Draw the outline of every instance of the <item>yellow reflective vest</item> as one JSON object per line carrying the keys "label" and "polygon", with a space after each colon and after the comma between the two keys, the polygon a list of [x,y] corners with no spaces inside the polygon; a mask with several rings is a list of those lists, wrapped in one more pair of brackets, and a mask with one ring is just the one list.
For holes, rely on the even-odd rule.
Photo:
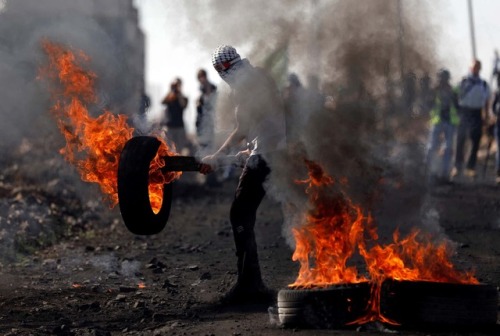
{"label": "yellow reflective vest", "polygon": [[[441,122],[441,107],[442,103],[439,94],[436,94],[434,101],[433,107],[430,112],[430,120],[432,125],[435,125]],[[450,106],[450,123],[453,125],[459,125],[459,119],[458,110],[456,104],[457,99],[458,95],[458,88],[456,87],[452,89],[452,93],[453,97]]]}

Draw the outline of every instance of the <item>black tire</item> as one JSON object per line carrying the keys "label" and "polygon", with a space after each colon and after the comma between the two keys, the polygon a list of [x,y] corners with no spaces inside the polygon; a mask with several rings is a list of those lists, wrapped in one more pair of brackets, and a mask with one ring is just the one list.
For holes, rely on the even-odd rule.
{"label": "black tire", "polygon": [[458,284],[418,281],[405,281],[387,280],[382,284],[381,301],[381,311],[384,316],[399,323],[404,327],[432,328],[465,327],[477,328],[482,327],[486,328],[495,326],[497,319],[498,295],[497,291],[493,286],[482,284],[477,285],[471,284]]}
{"label": "black tire", "polygon": [[307,289],[284,289],[278,292],[277,304],[280,321],[284,327],[315,328],[320,329],[336,329],[350,327],[347,325],[365,315],[370,295],[370,283],[361,283],[355,284],[336,285],[323,288]]}
{"label": "black tire", "polygon": [[170,214],[172,193],[172,184],[165,184],[163,191],[163,202],[160,210],[156,215],[153,211],[150,204],[148,187],[149,183],[149,169],[151,161],[155,156],[161,143],[156,137],[141,136],[131,138],[126,144],[120,156],[118,171],[118,194],[120,211],[124,222],[127,228],[133,233],[139,235],[152,235],[161,232],[167,223]]}

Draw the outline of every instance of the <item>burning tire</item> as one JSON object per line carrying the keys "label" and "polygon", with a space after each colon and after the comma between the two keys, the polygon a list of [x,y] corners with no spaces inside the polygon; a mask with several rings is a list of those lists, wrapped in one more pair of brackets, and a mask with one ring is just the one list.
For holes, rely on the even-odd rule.
{"label": "burning tire", "polygon": [[148,187],[149,183],[149,169],[151,161],[155,156],[160,145],[160,141],[153,137],[143,136],[139,136],[131,139],[126,143],[120,157],[118,172],[118,189],[119,205],[123,220],[126,226],[132,233],[140,235],[150,235],[159,233],[165,226],[168,220],[171,208],[172,184],[165,184],[163,190],[163,202],[160,210],[156,215],[153,211],[150,204]]}
{"label": "burning tire", "polygon": [[417,281],[405,281],[387,280],[382,285],[381,300],[380,304],[381,312],[384,316],[401,324],[405,327],[458,327],[485,327],[494,326],[497,320],[498,294],[496,289],[491,285],[458,284]]}
{"label": "burning tire", "polygon": [[366,314],[366,310],[370,296],[370,283],[355,284],[335,285],[324,288],[306,289],[284,289],[278,292],[278,297],[277,301],[279,317],[281,324],[286,327],[298,327],[324,329],[345,328],[347,324],[356,320]]}

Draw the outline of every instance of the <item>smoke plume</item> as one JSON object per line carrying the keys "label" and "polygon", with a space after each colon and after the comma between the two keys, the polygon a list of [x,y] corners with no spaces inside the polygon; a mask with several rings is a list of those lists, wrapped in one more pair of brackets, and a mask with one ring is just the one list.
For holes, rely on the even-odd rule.
{"label": "smoke plume", "polygon": [[[284,232],[290,232],[289,227],[302,222],[300,216],[308,202],[302,186],[298,186],[294,181],[306,177],[304,158],[318,162],[336,179],[348,178],[348,193],[354,201],[373,213],[375,217],[390,233],[397,226],[404,228],[427,222],[427,226],[436,226],[435,222],[424,219],[431,209],[422,210],[427,191],[423,182],[425,142],[427,134],[427,121],[419,84],[425,83],[425,78],[434,73],[437,60],[435,53],[436,31],[428,4],[421,1],[402,1],[402,7],[398,7],[398,1],[385,0],[369,1],[267,1],[237,2],[229,1],[208,1],[194,5],[187,4],[189,16],[196,18],[190,27],[195,33],[202,48],[212,49],[221,44],[230,44],[243,51],[252,64],[267,67],[270,55],[279,55],[279,48],[284,49],[288,72],[296,72],[306,91],[314,90],[315,82],[319,82],[322,92],[328,103],[327,109],[311,100],[295,112],[301,114],[300,121],[293,126],[299,129],[300,140],[292,146],[292,159],[288,155],[268,157],[274,173],[269,184],[269,191],[284,204],[287,223]],[[218,111],[220,120],[232,120],[233,111],[222,102]]]}
{"label": "smoke plume", "polygon": [[[99,76],[98,101],[92,113],[100,113],[104,107],[116,113],[135,115],[139,107],[139,96],[143,83],[143,62],[139,54],[143,53],[142,34],[134,41],[129,35],[138,27],[131,1],[97,8],[90,2],[58,0],[38,1],[28,0],[4,1],[0,14],[0,102],[0,156],[16,154],[21,143],[31,143],[36,153],[28,153],[34,166],[38,165],[38,172],[42,171],[41,162],[36,162],[39,158],[46,159],[53,157],[59,158],[58,149],[62,147],[64,140],[57,129],[55,120],[49,114],[51,93],[43,81],[37,78],[39,68],[47,62],[41,48],[41,41],[46,39],[66,45],[70,48],[84,51],[90,58],[89,67]],[[39,179],[42,175],[33,170],[27,174]],[[74,174],[75,180],[80,179]]]}

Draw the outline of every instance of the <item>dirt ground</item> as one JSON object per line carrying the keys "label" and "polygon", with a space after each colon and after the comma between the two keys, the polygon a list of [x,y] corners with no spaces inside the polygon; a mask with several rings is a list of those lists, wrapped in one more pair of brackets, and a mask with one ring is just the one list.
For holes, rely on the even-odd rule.
{"label": "dirt ground", "polygon": [[[216,303],[219,296],[228,290],[235,280],[236,260],[228,214],[237,178],[230,179],[217,188],[208,188],[196,182],[196,178],[188,173],[176,184],[170,219],[164,231],[155,236],[136,236],[128,232],[122,222],[118,208],[110,210],[99,201],[81,203],[75,195],[90,187],[86,184],[70,184],[62,178],[51,179],[36,188],[17,167],[10,166],[0,178],[0,212],[3,233],[8,232],[8,225],[22,225],[24,234],[4,235],[1,240],[10,252],[5,251],[0,270],[0,335],[286,335],[291,334],[308,335],[384,333],[367,329],[333,330],[286,330],[271,322],[267,306],[222,307]],[[444,233],[457,243],[456,267],[466,269],[475,268],[479,280],[500,288],[500,192],[490,180],[474,183],[465,183],[435,188],[430,195],[437,205]],[[256,231],[265,282],[272,288],[278,290],[293,282],[298,272],[298,265],[291,260],[292,251],[283,238],[281,206],[267,197],[259,209]],[[401,335],[430,335],[428,330],[399,330]],[[498,330],[472,333],[479,335],[500,335]],[[456,330],[431,334],[470,334]],[[53,227],[56,234],[51,237],[45,227]],[[64,163],[52,163],[59,167],[63,170]]]}

